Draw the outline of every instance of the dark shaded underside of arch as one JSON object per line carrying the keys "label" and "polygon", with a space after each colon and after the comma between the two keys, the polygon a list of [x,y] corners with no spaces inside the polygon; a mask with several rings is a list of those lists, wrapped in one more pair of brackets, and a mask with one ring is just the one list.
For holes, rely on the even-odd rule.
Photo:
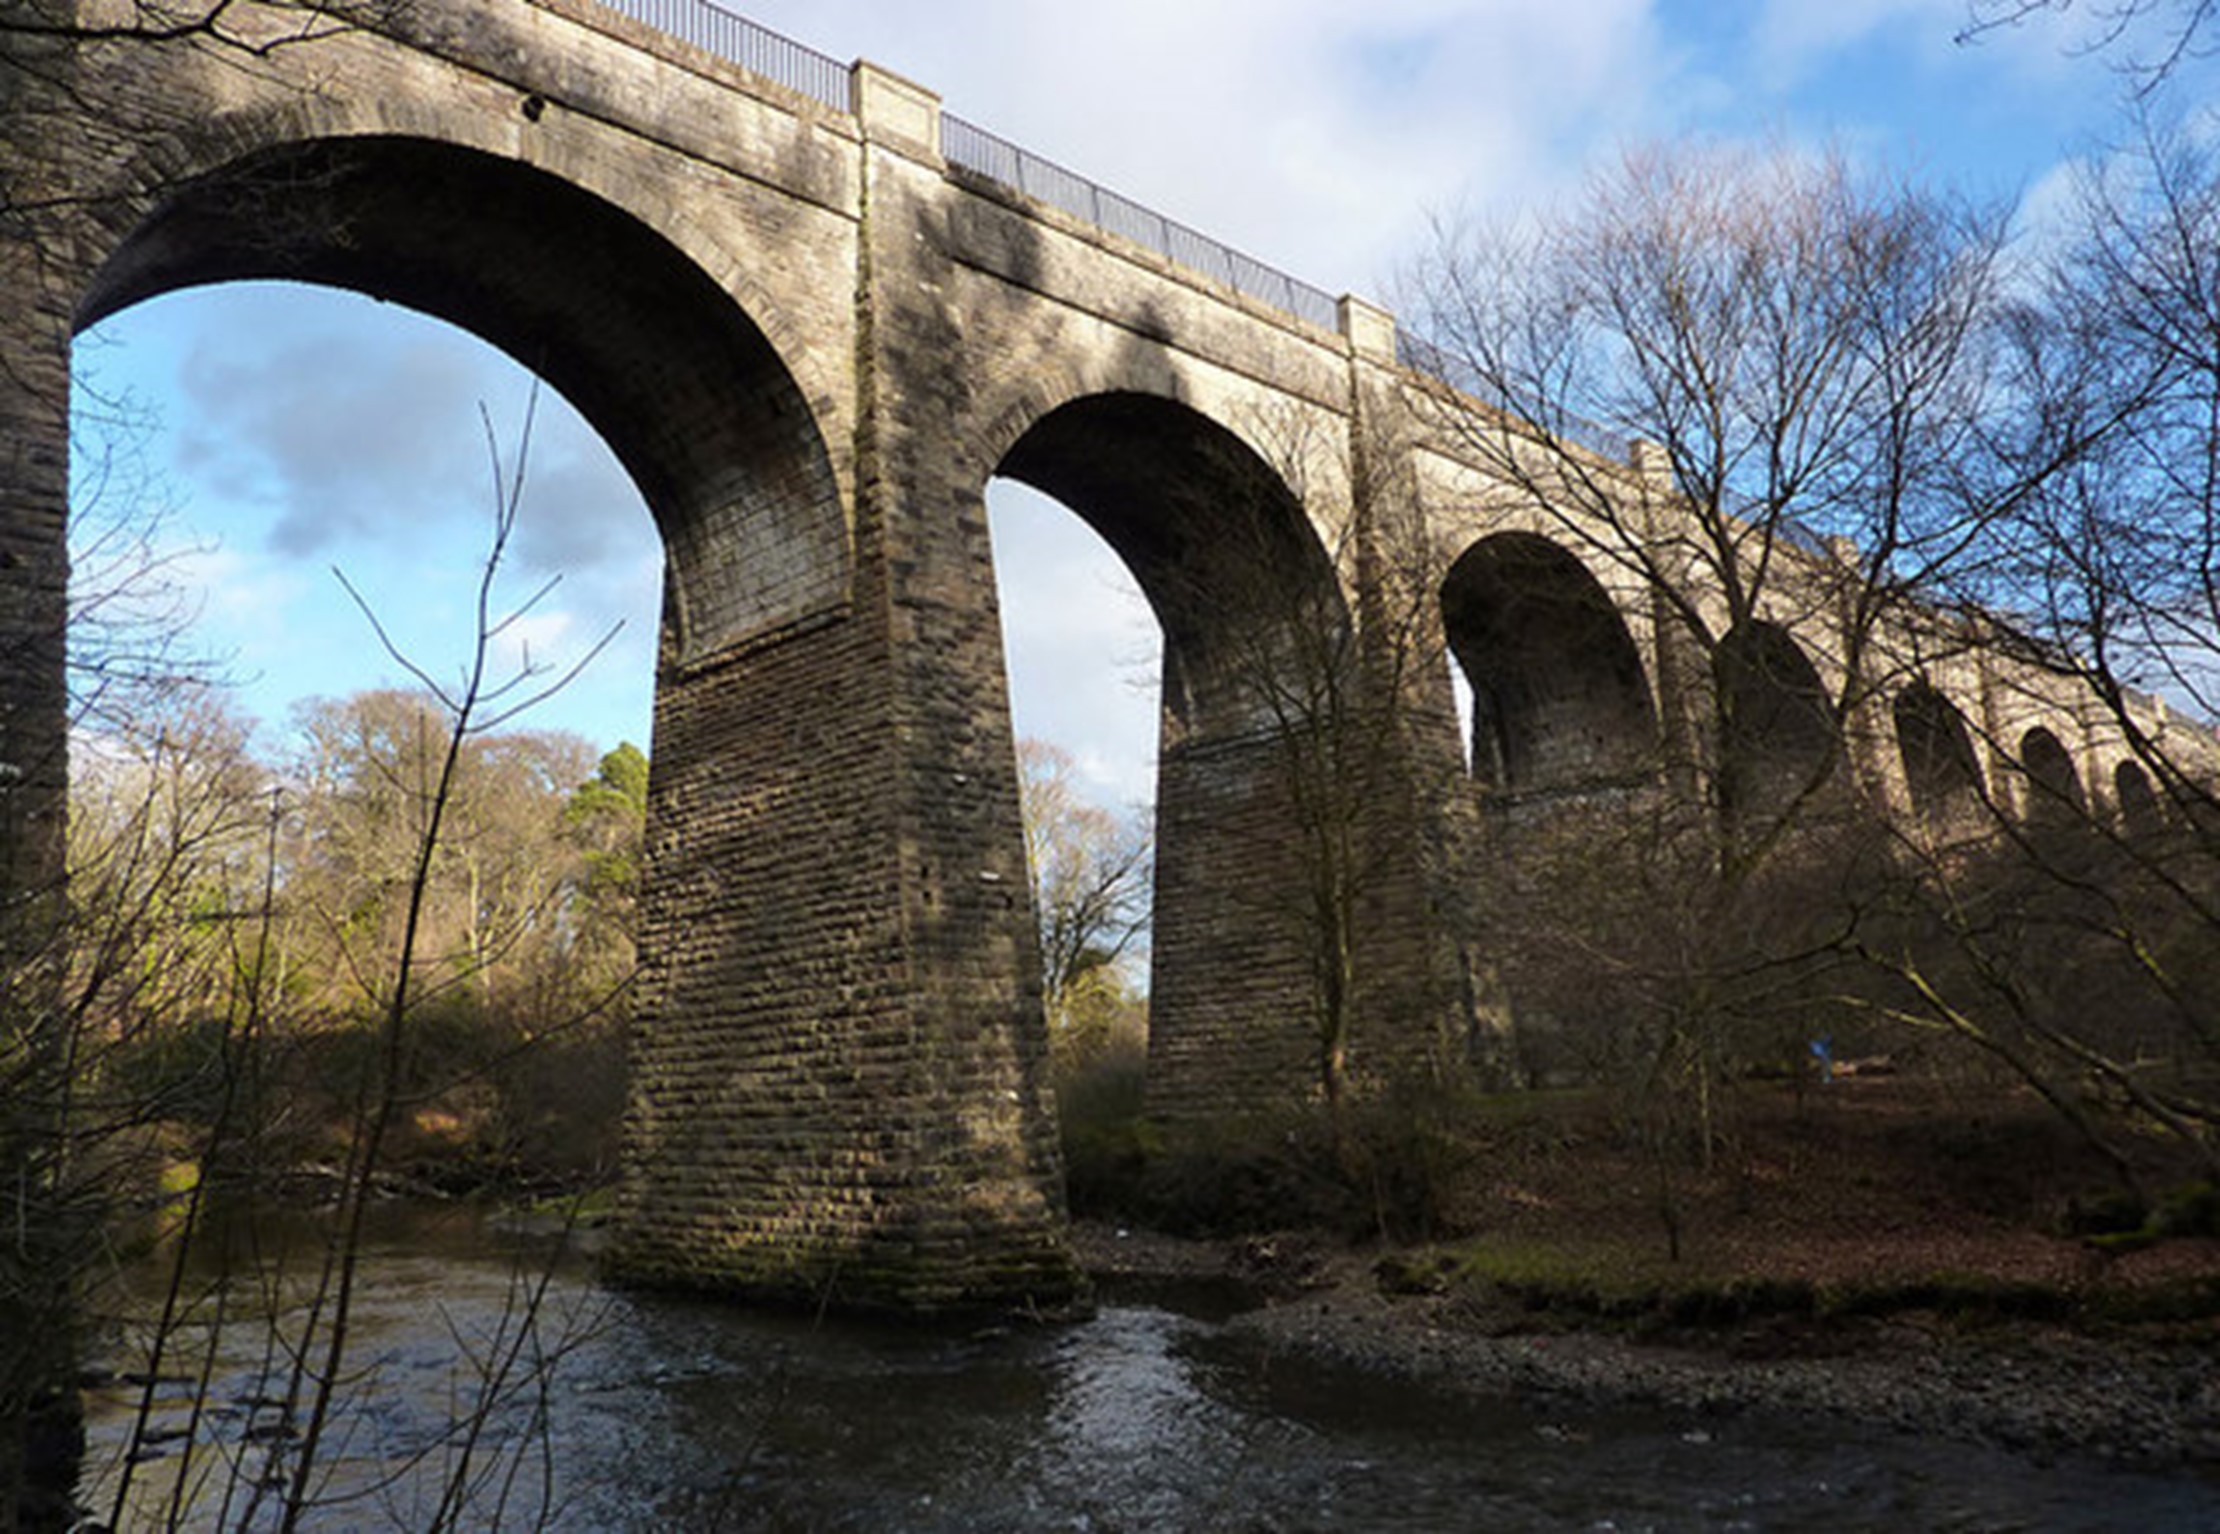
{"label": "dark shaded underside of arch", "polygon": [[2025,732],[2018,753],[2029,791],[2029,815],[2042,822],[2067,822],[2079,820],[2086,809],[2086,799],[2078,771],[2070,753],[2052,731],[2038,726]]}
{"label": "dark shaded underside of arch", "polygon": [[696,264],[637,219],[572,184],[521,163],[430,141],[391,137],[318,140],[256,154],[167,191],[98,274],[78,309],[81,328],[139,300],[178,288],[231,280],[291,280],[347,288],[442,318],[500,348],[564,394],[603,436],[635,481],[664,533],[686,652],[698,654],[836,602],[846,593],[846,533],[837,484],[813,412],[762,331]]}
{"label": "dark shaded underside of arch", "polygon": [[1966,722],[1957,708],[1934,687],[1920,682],[1900,692],[1893,706],[1902,764],[1915,809],[1930,819],[1970,808],[1978,799],[1983,784]]}
{"label": "dark shaded underside of arch", "polygon": [[1280,473],[1231,432],[1175,400],[1132,393],[1110,393],[1077,400],[1043,416],[1007,454],[998,471],[1053,497],[1082,517],[1120,556],[1147,597],[1164,632],[1164,693],[1168,729],[1206,733],[1227,727],[1247,711],[1237,695],[1254,692],[1268,655],[1301,663],[1272,637],[1299,629],[1310,639],[1346,622],[1328,557]]}
{"label": "dark shaded underside of arch", "polygon": [[1539,535],[1508,533],[1484,538],[1455,561],[1441,591],[1446,640],[1475,692],[1474,771],[1491,789],[1513,792],[1561,787],[1618,776],[1638,769],[1655,749],[1655,717],[1640,659],[1623,619],[1592,575],[1571,554]]}
{"label": "dark shaded underside of arch", "polygon": [[1786,631],[1769,623],[1749,623],[1729,633],[1716,650],[1715,667],[1720,707],[1721,793],[1729,814],[1775,814],[1818,785],[1841,747],[1823,683],[1807,655]]}

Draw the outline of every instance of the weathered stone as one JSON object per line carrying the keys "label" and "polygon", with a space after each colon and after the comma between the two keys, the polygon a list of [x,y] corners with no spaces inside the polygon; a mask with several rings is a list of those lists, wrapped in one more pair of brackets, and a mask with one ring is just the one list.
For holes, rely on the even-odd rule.
{"label": "weathered stone", "polygon": [[[920,1309],[1065,1302],[1078,1286],[1067,1251],[984,493],[997,473],[1049,489],[1095,526],[1131,566],[1167,629],[1150,1091],[1162,1114],[1269,1110],[1317,1091],[1316,968],[1299,917],[1307,812],[1257,680],[1322,634],[1355,634],[1356,728],[1381,727],[1360,782],[1356,1077],[1458,1060],[1499,1015],[1470,891],[1489,876],[1479,805],[1651,792],[1669,761],[1704,770],[1705,692],[1627,571],[1504,509],[1477,467],[1421,428],[1390,315],[1355,298],[1323,329],[943,159],[937,97],[868,65],[851,73],[860,118],[583,0],[428,0],[265,50],[250,69],[221,40],[86,45],[0,97],[0,895],[50,888],[61,842],[68,336],[121,306],[191,283],[281,276],[348,286],[437,314],[510,351],[575,402],[634,475],[663,533],[669,573],[657,697],[648,882],[618,1267],[644,1280]],[[2046,772],[2112,791],[2122,747],[2083,699],[1966,645],[1938,650],[1921,674],[2005,739],[2047,731]],[[1907,801],[1900,723],[1879,705],[1860,715],[1848,753],[1876,795]],[[1493,690],[1481,774],[1461,765],[1447,651]],[[1829,689],[1841,680],[1824,601],[1780,618]],[[247,39],[273,43],[302,13],[243,4],[223,14]]]}

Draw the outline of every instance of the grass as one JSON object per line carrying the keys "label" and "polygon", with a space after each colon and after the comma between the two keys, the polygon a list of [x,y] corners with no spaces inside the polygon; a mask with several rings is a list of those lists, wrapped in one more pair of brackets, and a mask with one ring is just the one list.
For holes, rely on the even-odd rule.
{"label": "grass", "polygon": [[1498,1329],[1596,1325],[1639,1333],[1717,1330],[1784,1318],[1820,1327],[1916,1314],[1964,1328],[2022,1321],[2070,1325],[2083,1329],[2220,1324],[2220,1273],[2187,1273],[2138,1284],[2013,1278],[1990,1273],[1944,1271],[1823,1280],[1748,1272],[1699,1272],[1622,1243],[1571,1244],[1531,1238],[1512,1241],[1481,1240],[1389,1253],[1374,1266],[1381,1287],[1390,1293],[1442,1295],[1472,1320],[1492,1321]]}

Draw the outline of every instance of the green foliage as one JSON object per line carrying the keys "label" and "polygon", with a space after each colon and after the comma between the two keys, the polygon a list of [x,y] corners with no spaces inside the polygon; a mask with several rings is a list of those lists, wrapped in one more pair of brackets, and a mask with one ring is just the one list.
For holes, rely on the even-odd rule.
{"label": "green foliage", "polygon": [[504,1054],[491,1075],[499,1097],[490,1139],[518,1177],[570,1187],[606,1175],[615,1164],[626,1090],[623,1032],[620,1019],[598,1019]]}
{"label": "green foliage", "polygon": [[1357,1236],[1368,1227],[1364,1200],[1336,1162],[1330,1129],[1321,1113],[1305,1112],[1178,1126],[1147,1161],[1127,1200],[1130,1213],[1149,1224],[1177,1235],[1223,1237],[1310,1226]]}
{"label": "green foliage", "polygon": [[[625,1092],[621,1018],[594,1018],[542,1033],[533,1020],[484,1003],[468,990],[449,990],[411,1013],[409,1046],[393,1089],[407,1112],[394,1137],[392,1166],[417,1180],[458,1193],[486,1186],[577,1186],[613,1166]],[[267,1090],[289,1101],[297,1114],[331,1133],[356,1101],[385,1088],[379,1026],[364,1019],[298,1034],[266,1060]]]}
{"label": "green foliage", "polygon": [[2064,1234],[2080,1236],[2096,1249],[2116,1255],[2148,1248],[2168,1239],[2220,1237],[2220,1190],[2209,1182],[2197,1181],[2178,1187],[2152,1203],[2132,1194],[2120,1193],[2069,1202],[2060,1223]]}
{"label": "green foliage", "polygon": [[2196,1182],[2175,1190],[2162,1199],[2153,1213],[2151,1223],[2160,1234],[2170,1237],[2220,1237],[2220,1190],[2208,1182]]}
{"label": "green foliage", "polygon": [[2083,1320],[2123,1326],[2164,1326],[2190,1324],[2208,1326],[2220,1318],[2220,1277],[2208,1275],[2147,1284],[2099,1289],[2086,1296]]}
{"label": "green foliage", "polygon": [[576,786],[563,810],[564,822],[583,847],[594,884],[629,889],[636,879],[647,804],[649,764],[644,752],[627,740],[603,756],[595,776]]}
{"label": "green foliage", "polygon": [[635,818],[644,818],[647,806],[650,768],[645,752],[629,741],[624,741],[601,758],[596,778],[580,788],[581,795],[594,791],[613,797]]}
{"label": "green foliage", "polygon": [[578,1192],[565,1192],[537,1197],[526,1202],[519,1212],[527,1220],[588,1228],[604,1225],[615,1216],[618,1205],[618,1191],[615,1183],[603,1183]]}
{"label": "green foliage", "polygon": [[2127,1191],[2112,1190],[2097,1194],[2070,1198],[2061,1213],[2058,1225],[2061,1234],[2078,1237],[2109,1237],[2140,1231],[2149,1217],[2148,1203],[2142,1198]]}
{"label": "green foliage", "polygon": [[1987,1325],[2005,1321],[2059,1322],[2104,1314],[2107,1303],[2072,1286],[1986,1275],[1939,1272],[1829,1284],[1793,1276],[1691,1273],[1626,1246],[1606,1243],[1577,1247],[1550,1243],[1481,1241],[1403,1265],[1480,1306],[1511,1308],[1535,1318],[1623,1326],[1642,1331],[1731,1328],[1778,1318],[1829,1324],[1921,1312],[1960,1325]]}
{"label": "green foliage", "polygon": [[1053,1043],[1060,1054],[1087,1054],[1099,1048],[1139,1011],[1138,997],[1129,971],[1134,949],[1143,939],[1150,913],[1152,847],[1145,824],[1113,813],[1084,799],[1071,756],[1050,743],[1029,739],[1018,742],[1019,796],[1040,959],[1042,999]]}
{"label": "green foliage", "polygon": [[[211,702],[176,708],[146,734],[89,749],[75,785],[73,889],[104,923],[77,979],[90,1041],[79,1057],[84,1084],[143,1119],[211,1131],[232,1114],[210,1174],[221,1182],[250,1160],[270,1167],[340,1157],[354,1105],[390,1082],[402,1099],[398,1149],[423,1168],[445,1160],[462,1180],[587,1177],[613,1157],[623,1089],[623,985],[633,966],[633,895],[641,854],[649,761],[629,742],[603,755],[590,778],[586,743],[564,735],[511,730],[466,740],[429,874],[404,1051],[384,1060],[377,1038],[405,894],[445,729],[439,708],[417,695],[383,690],[304,706],[297,754],[280,768],[253,759],[246,730]],[[288,785],[274,807],[268,784]]]}
{"label": "green foliage", "polygon": [[1375,1278],[1382,1293],[1397,1296],[1435,1295],[1446,1291],[1453,1275],[1453,1262],[1446,1254],[1436,1250],[1421,1249],[1413,1251],[1393,1251],[1381,1257],[1374,1265]]}
{"label": "green foliage", "polygon": [[1509,1300],[1526,1310],[1589,1316],[1622,1316],[1649,1311],[1676,1270],[1661,1260],[1650,1246],[1614,1237],[1602,1237],[1577,1245],[1540,1240],[1487,1237],[1452,1248],[1438,1262],[1449,1288]]}

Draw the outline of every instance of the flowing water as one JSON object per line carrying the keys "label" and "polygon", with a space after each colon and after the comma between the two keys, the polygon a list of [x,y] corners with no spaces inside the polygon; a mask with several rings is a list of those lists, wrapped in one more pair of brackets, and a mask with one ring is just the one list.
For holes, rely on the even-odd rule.
{"label": "flowing water", "polygon": [[[328,1427],[312,1528],[417,1530],[431,1526],[450,1488],[467,1498],[453,1527],[600,1530],[1872,1530],[2220,1530],[2220,1484],[2192,1477],[2141,1475],[1754,1414],[1714,1417],[1516,1401],[1481,1406],[1350,1373],[1260,1356],[1207,1314],[1150,1303],[1110,1303],[1081,1325],[958,1333],[824,1321],[600,1289],[582,1264],[548,1265],[454,1213],[393,1217],[366,1255],[348,1380]],[[304,1417],[286,1409],[282,1362],[245,1290],[208,1354],[206,1308],[156,1378],[121,1528],[159,1527],[184,1470],[184,1527],[271,1526],[275,1507],[253,1502],[257,1480],[282,1478]],[[108,1360],[118,1377],[90,1395],[86,1502],[107,1518],[146,1388],[128,1326],[116,1332]],[[301,1242],[274,1292],[278,1314],[297,1316],[313,1243]],[[122,1310],[145,1313],[159,1291],[152,1268]]]}

